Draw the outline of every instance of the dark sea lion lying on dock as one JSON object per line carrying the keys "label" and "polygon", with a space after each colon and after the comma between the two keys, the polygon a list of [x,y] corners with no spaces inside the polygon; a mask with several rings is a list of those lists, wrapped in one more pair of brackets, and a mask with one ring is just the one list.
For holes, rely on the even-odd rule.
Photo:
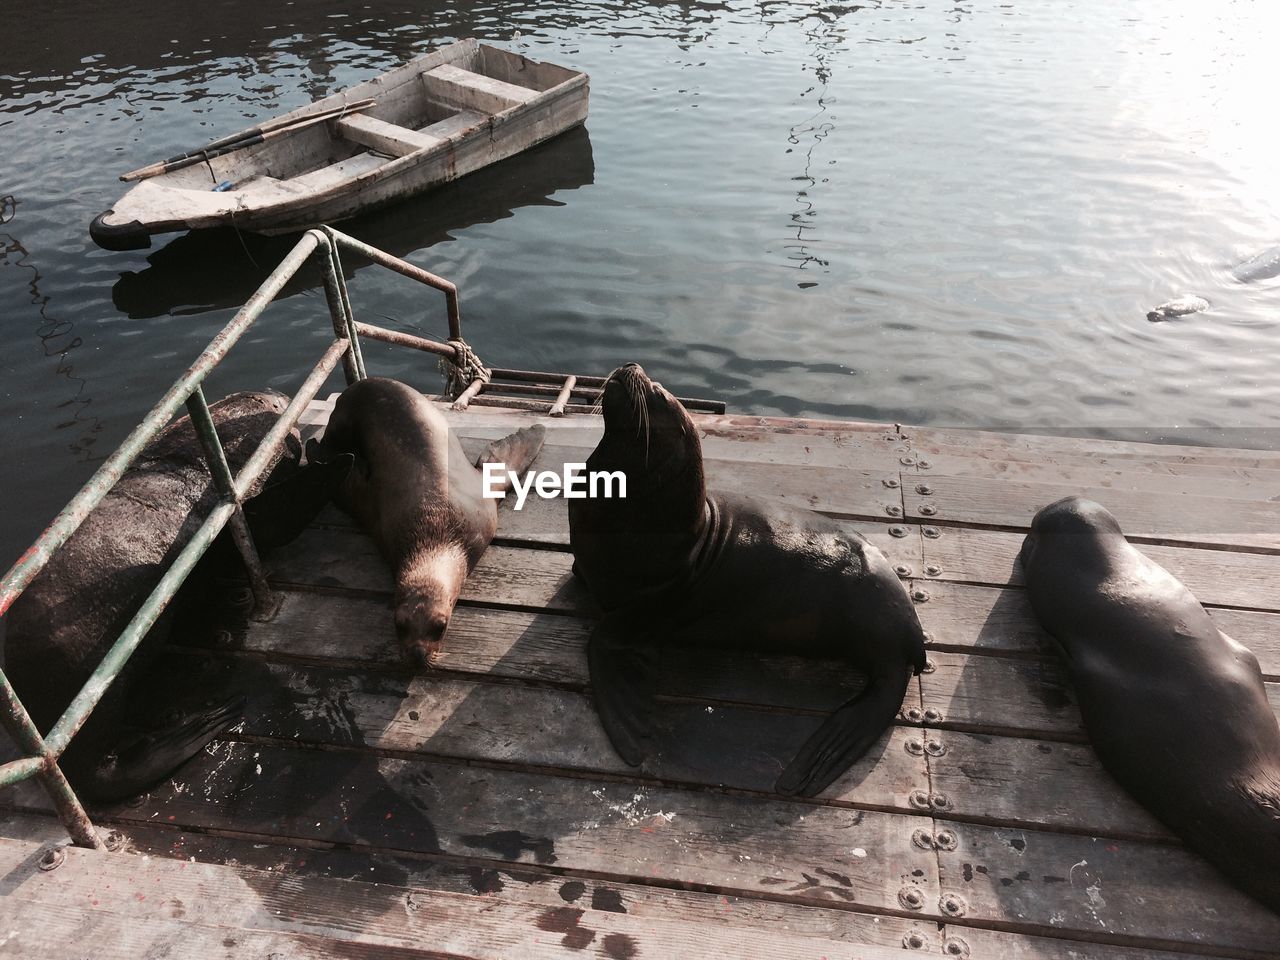
{"label": "dark sea lion lying on dock", "polygon": [[491,444],[474,463],[468,459],[437,406],[412,387],[391,379],[369,378],[351,385],[340,395],[321,441],[308,444],[308,461],[323,461],[343,453],[355,454],[355,466],[340,489],[337,502],[371,535],[396,578],[395,617],[397,636],[405,659],[418,666],[429,667],[440,651],[453,609],[465,580],[493,538],[498,526],[497,500],[483,496],[481,465],[486,462],[502,463],[517,476],[528,468],[542,447],[544,428],[537,424]]}
{"label": "dark sea lion lying on dock", "polygon": [[886,558],[866,540],[814,512],[706,491],[698,430],[681,404],[633,363],[613,372],[603,391],[604,435],[587,462],[588,471],[622,471],[627,479],[626,497],[569,500],[570,535],[576,570],[607,614],[589,639],[589,664],[596,705],[611,741],[626,763],[639,766],[650,753],[655,710],[653,652],[679,657],[681,648],[705,648],[844,660],[869,676],[868,687],[835,711],[802,747],[776,782],[779,792],[812,796],[827,787],[878,740],[899,711],[910,678],[924,667],[924,637],[911,600]]}
{"label": "dark sea lion lying on dock", "polygon": [[[217,501],[203,453],[189,419],[183,416],[156,437],[10,609],[5,621],[5,670],[37,726],[47,734]],[[164,644],[170,619],[166,610],[63,754],[60,764],[76,790],[92,800],[111,801],[142,792],[174,771],[238,717],[243,700],[232,696],[207,705],[205,691],[191,690],[176,712],[144,719],[138,715],[176,692],[155,687],[147,673]],[[294,539],[331,497],[351,461],[314,468],[300,466],[301,444],[295,435],[245,510],[256,545],[265,550]],[[287,397],[273,393],[237,393],[211,405],[210,411],[233,472],[241,468],[286,406]],[[217,553],[234,557],[234,549],[219,538]]]}
{"label": "dark sea lion lying on dock", "polygon": [[1070,671],[1088,735],[1103,766],[1137,801],[1244,890],[1280,913],[1280,728],[1267,696],[1256,657],[1220,631],[1188,588],[1126,541],[1115,519],[1102,505],[1069,497],[1039,511],[1019,555],[1038,622],[1053,636]]}

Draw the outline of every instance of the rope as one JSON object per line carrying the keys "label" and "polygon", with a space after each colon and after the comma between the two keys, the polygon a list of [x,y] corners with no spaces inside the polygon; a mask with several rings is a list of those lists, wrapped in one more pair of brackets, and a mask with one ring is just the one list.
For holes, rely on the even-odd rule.
{"label": "rope", "polygon": [[491,382],[491,371],[483,364],[478,356],[466,342],[460,339],[446,341],[455,349],[455,359],[449,360],[442,357],[440,363],[446,378],[446,389],[452,397],[457,398],[476,378],[485,383]]}

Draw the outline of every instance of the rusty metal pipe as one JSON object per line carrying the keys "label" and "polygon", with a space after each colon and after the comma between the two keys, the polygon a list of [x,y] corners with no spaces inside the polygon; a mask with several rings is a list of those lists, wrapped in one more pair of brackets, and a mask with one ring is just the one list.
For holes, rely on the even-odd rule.
{"label": "rusty metal pipe", "polygon": [[338,247],[338,240],[342,235],[327,226],[319,228],[325,238],[328,257],[325,267],[326,278],[331,272],[341,306],[344,326],[340,333],[335,326],[335,333],[351,341],[351,347],[345,360],[348,371],[348,384],[352,382],[349,375],[352,368],[356,372],[356,379],[365,379],[367,375],[355,326],[354,312],[350,302],[349,291]]}
{"label": "rusty metal pipe", "polygon": [[63,752],[122,669],[126,662],[158,618],[198,561],[234,513],[236,504],[232,501],[218,504],[178,556],[107,653],[45,739],[44,747],[47,753],[57,756]]}
{"label": "rusty metal pipe", "polygon": [[239,494],[201,386],[197,386],[187,401],[188,413],[206,457],[215,488],[223,500],[235,506],[229,521],[233,539],[245,565],[255,602],[255,613],[259,619],[278,605],[267,581],[266,572],[248,526]]}
{"label": "rusty metal pipe", "polygon": [[244,499],[267,470],[267,465],[275,458],[275,454],[320,388],[341,359],[346,355],[350,341],[339,338],[331,344],[309,375],[299,387],[291,400],[235,479],[235,486],[238,497]]}
{"label": "rusty metal pipe", "polygon": [[17,782],[27,776],[36,776],[51,799],[61,821],[76,845],[93,849],[103,849],[103,845],[86,812],[56,762],[56,755],[41,736],[7,678],[0,671],[0,706],[4,724],[13,736],[19,747],[28,757],[5,765],[5,784]]}
{"label": "rusty metal pipe", "polygon": [[[550,398],[557,398],[564,390],[564,377],[560,381],[554,384],[512,383],[501,383],[490,381],[485,392],[493,394],[512,394],[520,396],[544,396]],[[599,388],[575,385],[569,389],[573,395],[591,399],[593,403],[601,392]]]}
{"label": "rusty metal pipe", "polygon": [[403,332],[395,331],[386,328],[357,321],[355,327],[359,336],[395,345],[403,346],[438,355],[456,363],[457,352],[453,346]]}
{"label": "rusty metal pipe", "polygon": [[346,235],[326,227],[329,236],[341,248],[349,249],[372,261],[419,282],[444,292],[447,306],[449,331],[449,339],[456,340],[461,339],[460,311],[457,287],[451,282],[403,260]]}
{"label": "rusty metal pipe", "polygon": [[[494,379],[512,380],[516,381],[560,384],[564,379],[565,375],[561,373],[493,368],[490,373]],[[595,376],[577,375],[576,380],[580,387],[602,388],[608,378]]]}
{"label": "rusty metal pipe", "polygon": [[[322,239],[322,245],[329,251],[322,264],[322,279],[326,300],[335,337],[349,340],[352,336],[352,328],[347,312],[350,303],[343,295],[342,284],[334,264],[336,257],[333,244],[328,235],[319,230],[310,231]],[[344,376],[348,386],[363,378],[360,367],[352,353],[348,352],[344,358]]]}

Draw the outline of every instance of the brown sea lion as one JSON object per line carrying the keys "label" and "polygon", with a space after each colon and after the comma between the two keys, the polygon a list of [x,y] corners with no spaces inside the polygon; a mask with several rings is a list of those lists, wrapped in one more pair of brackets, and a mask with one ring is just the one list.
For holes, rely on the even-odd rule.
{"label": "brown sea lion", "polygon": [[1221,632],[1197,600],[1181,582],[1126,541],[1115,518],[1100,504],[1074,497],[1051,504],[1038,512],[1019,555],[1036,618],[1054,639],[1071,675],[1086,729],[1101,763],[1125,790],[1184,841],[1250,894],[1280,913],[1280,726],[1268,701],[1258,661],[1250,651]]}
{"label": "brown sea lion", "polygon": [[813,512],[765,501],[707,492],[698,430],[681,404],[634,363],[613,371],[602,393],[605,434],[587,461],[588,471],[622,471],[627,478],[626,497],[569,500],[570,535],[576,570],[607,614],[590,638],[588,651],[593,693],[605,730],[624,761],[637,766],[650,754],[655,709],[652,652],[697,647],[845,660],[870,677],[866,688],[835,711],[804,745],[778,779],[776,788],[785,794],[817,795],[864,754],[894,720],[911,677],[924,666],[924,636],[911,601],[885,556],[862,537]]}
{"label": "brown sea lion", "polygon": [[[218,500],[199,442],[187,417],[170,424],[146,449],[13,605],[5,619],[5,671],[37,726],[47,734]],[[234,695],[206,704],[207,692],[198,689],[179,691],[179,709],[158,715],[147,708],[165,699],[173,702],[175,691],[157,688],[148,672],[168,636],[169,611],[164,612],[62,756],[60,764],[75,789],[90,800],[111,801],[140,793],[171,773],[238,717],[244,700]],[[244,510],[256,545],[264,550],[294,539],[329,499],[351,461],[302,468],[300,444],[296,434]],[[283,411],[289,398],[271,392],[235,394],[210,405],[210,412],[233,472],[239,470]],[[220,539],[215,553],[234,558],[234,548]]]}
{"label": "brown sea lion", "polygon": [[[388,378],[368,378],[351,385],[341,394],[321,440],[308,445],[308,459],[326,460],[342,452],[355,454],[355,463],[336,500],[369,533],[396,576],[395,621],[397,636],[405,659],[418,666],[428,667],[439,653],[455,604],[467,577],[493,538],[498,526],[497,500],[483,496],[481,466],[485,462],[502,463],[516,475],[527,469],[542,447],[544,428],[539,424],[492,443],[474,463],[468,459],[437,406],[412,387]],[[505,489],[510,477],[494,489]]]}

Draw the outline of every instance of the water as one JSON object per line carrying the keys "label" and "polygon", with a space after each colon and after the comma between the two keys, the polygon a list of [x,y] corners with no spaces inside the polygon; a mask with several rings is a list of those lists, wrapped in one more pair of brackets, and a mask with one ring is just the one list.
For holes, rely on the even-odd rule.
{"label": "water", "polygon": [[[1,567],[20,552],[275,264],[289,244],[226,235],[161,238],[153,252],[107,253],[92,246],[86,225],[123,192],[116,174],[297,106],[388,68],[437,44],[469,36],[591,73],[593,102],[586,130],[442,191],[350,224],[350,231],[459,283],[466,336],[490,364],[596,373],[636,359],[678,393],[723,398],[733,411],[1190,439],[1197,442],[1272,445],[1280,415],[1280,279],[1243,285],[1229,277],[1231,265],[1280,242],[1280,180],[1271,120],[1280,73],[1273,5],[1038,0],[1006,4],[420,2],[254,4],[225,0],[165,7],[126,1],[9,6],[0,39],[0,197],[0,293]],[[291,286],[208,390],[295,385],[324,342],[324,304],[313,278]],[[370,267],[352,274],[353,301],[363,317],[398,328],[443,334],[443,305],[410,282]],[[1185,293],[1207,297],[1211,312],[1156,326],[1144,319],[1152,305]],[[419,360],[370,348],[373,369],[436,386]]]}

